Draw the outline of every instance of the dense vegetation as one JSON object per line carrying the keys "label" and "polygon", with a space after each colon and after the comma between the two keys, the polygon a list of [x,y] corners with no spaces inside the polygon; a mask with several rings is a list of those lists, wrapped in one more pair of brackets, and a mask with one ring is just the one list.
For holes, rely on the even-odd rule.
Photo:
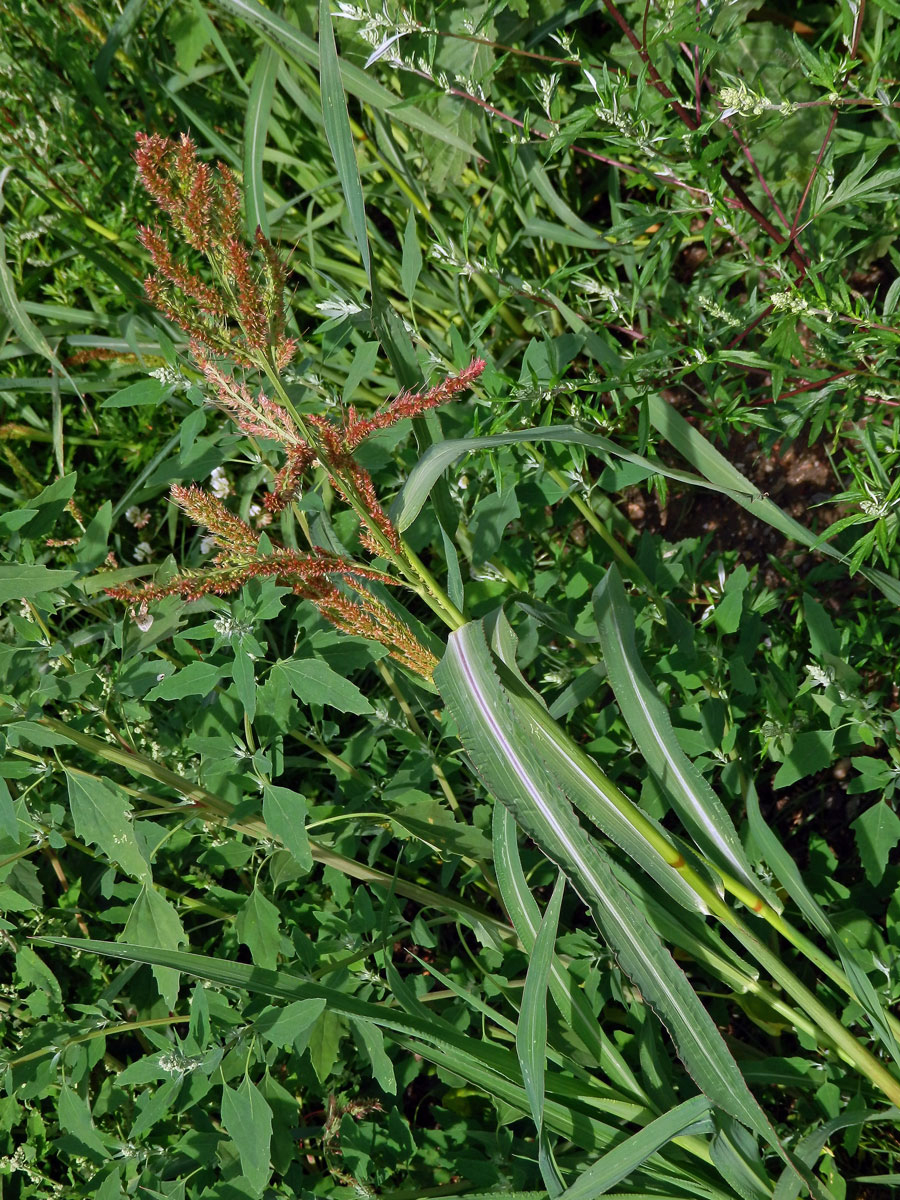
{"label": "dense vegetation", "polygon": [[54,5],[8,0],[2,15],[0,551],[0,1012],[0,1194],[1,1200],[469,1195],[740,1200],[887,1198],[900,1182],[900,864],[900,547],[898,150],[900,9],[894,0],[761,7],[753,0],[395,4],[178,0]]}

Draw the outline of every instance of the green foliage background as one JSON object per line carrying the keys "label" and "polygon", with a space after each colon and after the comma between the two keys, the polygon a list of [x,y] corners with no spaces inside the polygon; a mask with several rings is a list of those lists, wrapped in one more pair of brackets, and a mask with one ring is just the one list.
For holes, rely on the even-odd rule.
{"label": "green foliage background", "polygon": [[[722,801],[746,851],[819,957],[772,925],[759,935],[897,1080],[895,1029],[886,1015],[900,997],[898,618],[897,91],[900,10],[891,2],[850,5],[642,4],[605,5],[459,4],[333,11],[338,58],[319,57],[319,6],[231,0],[53,6],[8,0],[2,23],[3,207],[0,636],[0,928],[3,944],[0,1197],[188,1198],[555,1193],[671,1197],[888,1196],[900,1176],[897,1112],[778,984],[766,984],[736,933],[683,910],[618,856],[619,882],[686,971],[783,1144],[815,1174],[804,1182],[760,1136],[702,1098],[637,987],[589,921],[584,894],[554,892],[559,860],[515,832],[468,765],[464,708],[393,666],[381,645],[339,634],[287,589],[256,581],[233,600],[163,601],[143,631],[102,588],[209,561],[202,537],[166,498],[171,483],[225,479],[234,511],[253,522],[275,458],[211,407],[180,332],[147,304],[135,225],[156,220],[133,175],[135,132],[182,133],[243,176],[249,233],[259,224],[288,256],[297,359],[283,379],[300,412],[376,407],[404,388],[487,359],[476,395],[369,442],[360,458],[390,501],[433,442],[572,425],[613,445],[534,437],[464,451],[407,511],[407,541],[461,609],[516,645],[514,665],[622,793],[671,832],[680,827],[615,685],[593,595],[615,562],[627,584],[636,653],[672,720],[671,738]],[[357,525],[320,476],[273,531],[283,542],[359,550]],[[123,960],[32,938],[82,939],[149,948],[160,962]],[[409,619],[440,655],[445,633],[414,596]],[[854,999],[820,968],[829,953],[853,976]],[[208,957],[194,975],[174,950]],[[661,92],[676,93],[695,130]]]}

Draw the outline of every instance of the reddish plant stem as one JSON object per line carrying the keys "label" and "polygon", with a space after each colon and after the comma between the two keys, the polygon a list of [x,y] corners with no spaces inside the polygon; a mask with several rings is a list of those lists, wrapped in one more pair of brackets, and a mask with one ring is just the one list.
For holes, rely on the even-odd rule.
{"label": "reddish plant stem", "polygon": [[[830,120],[819,151],[796,211],[791,227],[789,237],[793,243],[805,204],[824,157],[836,123],[838,110],[833,106]],[[858,6],[854,24],[849,52],[850,61],[854,58],[857,50],[865,12],[865,0],[858,0]],[[845,86],[849,73],[849,68],[843,77],[840,84],[841,92]],[[804,268],[803,275],[807,272]]]}
{"label": "reddish plant stem", "polygon": [[891,407],[896,407],[900,408],[900,402],[887,399],[881,397],[866,396],[862,397],[865,402],[875,404],[880,404]]}
{"label": "reddish plant stem", "polygon": [[791,241],[795,239],[797,232],[797,227],[807,199],[823,159],[837,120],[837,110],[833,109],[820,149],[806,184],[792,222],[789,234]]}
{"label": "reddish plant stem", "polygon": [[846,369],[834,374],[822,380],[805,382],[801,385],[789,391],[782,393],[772,402],[776,402],[793,397],[797,395],[823,387],[842,378],[849,377],[860,373],[854,370]]}
{"label": "reddish plant stem", "polygon": [[647,68],[651,81],[656,89],[663,97],[671,102],[673,109],[691,131],[697,128],[694,118],[683,106],[659,74],[646,48],[639,39],[611,0],[604,0],[604,4],[608,12],[637,52]]}
{"label": "reddish plant stem", "polygon": [[440,30],[428,30],[424,27],[418,32],[427,33],[486,46],[514,55],[554,65],[577,67],[581,68],[583,65],[580,59],[556,57],[525,50],[473,35]]}
{"label": "reddish plant stem", "polygon": [[647,36],[648,20],[651,0],[646,0],[644,10],[642,24],[641,45],[644,53],[649,54],[647,43]]}
{"label": "reddish plant stem", "polygon": [[[786,229],[790,228],[789,222],[776,200],[750,150],[737,129],[729,118],[723,118],[722,122],[736,140],[764,193],[769,200],[776,214]],[[707,77],[700,78],[698,67],[700,49],[696,46],[692,48],[681,42],[680,47],[687,57],[695,64],[695,85],[697,100],[697,118],[700,122],[700,88],[704,86],[710,94],[715,95],[716,89]]]}
{"label": "reddish plant stem", "polygon": [[[700,50],[699,45],[695,44],[692,53],[692,58],[694,69],[695,107],[695,112],[696,120],[699,126],[702,118],[701,97]],[[695,12],[696,20],[696,29],[699,34],[700,15],[702,0],[696,0]]]}
{"label": "reddish plant stem", "polygon": [[745,337],[765,319],[773,311],[774,305],[769,305],[754,321],[731,341],[726,348],[726,350],[733,349],[743,341]]}
{"label": "reddish plant stem", "polygon": [[[696,131],[700,123],[681,103],[658,73],[646,49],[611,0],[603,0],[607,11],[626,36],[647,67],[650,79],[657,91],[671,103],[673,110],[691,131]],[[779,245],[783,245],[787,240],[755,205],[743,187],[728,168],[721,166],[720,171],[723,179],[739,202],[741,208]],[[802,255],[795,247],[791,247],[787,255],[804,275],[807,265]]]}
{"label": "reddish plant stem", "polygon": [[[450,88],[447,93],[473,103],[488,113],[512,124],[521,129],[525,128],[524,122],[506,113],[478,97],[457,88]],[[627,164],[596,153],[574,144],[571,148],[573,152],[635,174],[644,174],[642,169],[631,164]],[[549,135],[533,128],[532,135],[543,140],[549,140]],[[430,81],[430,76],[425,72],[414,70],[411,72]]]}

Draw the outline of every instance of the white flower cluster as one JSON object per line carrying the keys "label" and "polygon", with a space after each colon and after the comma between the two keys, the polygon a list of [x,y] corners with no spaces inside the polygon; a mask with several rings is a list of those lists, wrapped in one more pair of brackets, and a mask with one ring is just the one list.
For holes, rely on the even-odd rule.
{"label": "white flower cluster", "polygon": [[150,376],[162,382],[165,386],[174,388],[176,390],[187,390],[191,385],[191,381],[185,377],[179,369],[170,367],[166,365],[151,371]]}
{"label": "white flower cluster", "polygon": [[316,304],[316,308],[329,318],[333,319],[351,316],[362,311],[361,306],[353,302],[338,297]]}
{"label": "white flower cluster", "polygon": [[215,631],[222,637],[243,636],[252,634],[254,629],[254,623],[250,621],[240,621],[228,613],[222,613],[213,623]]}
{"label": "white flower cluster", "polygon": [[701,294],[697,299],[698,305],[712,316],[722,321],[731,327],[738,327],[741,323],[737,318],[728,313],[714,300]]}
{"label": "white flower cluster", "polygon": [[787,290],[783,292],[773,293],[768,297],[770,302],[776,311],[788,311],[798,315],[805,312],[809,309],[809,303],[802,296]]}
{"label": "white flower cluster", "polygon": [[218,499],[224,499],[231,494],[231,485],[224,467],[219,465],[212,472],[209,478],[210,486],[210,490],[213,496]]}
{"label": "white flower cluster", "polygon": [[125,513],[125,519],[133,526],[137,529],[143,529],[151,521],[151,514],[149,510],[141,510],[136,504],[128,508]]}
{"label": "white flower cluster", "polygon": [[772,109],[778,107],[760,93],[756,93],[747,87],[745,82],[741,81],[735,86],[727,86],[720,89],[718,93],[718,98],[722,106],[721,118],[726,118],[735,114],[743,116],[759,116]]}
{"label": "white flower cluster", "polygon": [[457,269],[460,273],[469,278],[476,274],[484,274],[487,270],[486,263],[482,260],[468,260],[459,253],[451,241],[448,248],[436,243],[431,246],[429,253],[430,257],[444,265]]}
{"label": "white flower cluster", "polygon": [[161,1054],[159,1060],[159,1067],[170,1076],[182,1078],[196,1070],[200,1064],[200,1059],[187,1056],[177,1049]]}

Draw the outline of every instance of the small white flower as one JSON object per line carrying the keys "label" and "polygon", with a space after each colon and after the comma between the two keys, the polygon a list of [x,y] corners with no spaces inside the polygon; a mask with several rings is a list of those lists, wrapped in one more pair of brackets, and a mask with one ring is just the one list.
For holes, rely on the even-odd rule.
{"label": "small white flower", "polygon": [[158,380],[168,387],[172,387],[177,390],[186,390],[190,385],[190,381],[178,369],[167,366],[163,366],[150,372],[150,376]]}
{"label": "small white flower", "polygon": [[152,547],[145,541],[141,541],[135,548],[133,556],[135,562],[140,563],[145,561],[149,561],[152,556]]}
{"label": "small white flower", "polygon": [[141,510],[138,506],[134,505],[127,509],[125,515],[126,520],[136,528],[141,529],[145,527],[151,519],[151,513],[147,510]]}
{"label": "small white flower", "polygon": [[353,315],[362,311],[361,307],[353,302],[344,300],[340,298],[329,300],[317,304],[316,308],[329,318],[339,318]]}
{"label": "small white flower", "polygon": [[740,81],[737,87],[726,86],[720,89],[718,97],[723,107],[721,115],[723,119],[733,114],[739,114],[743,116],[758,116],[774,106],[764,95],[751,91],[744,82]]}
{"label": "small white flower", "polygon": [[231,485],[223,466],[218,466],[212,472],[210,476],[210,490],[215,498],[219,499],[223,499],[231,494]]}
{"label": "small white flower", "polygon": [[788,290],[770,294],[769,299],[775,311],[789,311],[797,315],[808,310],[810,304],[801,296]]}

